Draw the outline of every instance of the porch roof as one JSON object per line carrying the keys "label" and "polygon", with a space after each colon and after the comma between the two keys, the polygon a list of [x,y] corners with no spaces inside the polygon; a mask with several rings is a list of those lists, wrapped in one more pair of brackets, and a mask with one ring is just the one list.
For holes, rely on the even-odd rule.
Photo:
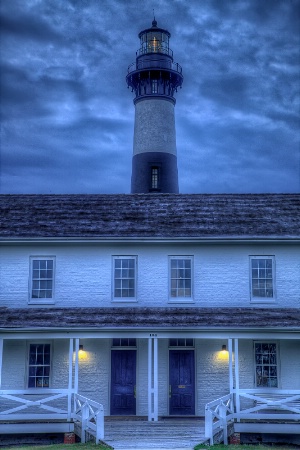
{"label": "porch roof", "polygon": [[61,330],[118,330],[127,329],[138,330],[156,329],[161,330],[173,328],[186,331],[190,329],[217,330],[245,330],[253,329],[262,330],[267,329],[300,331],[300,308],[213,308],[177,307],[161,308],[125,307],[103,308],[21,308],[14,308],[0,307],[0,330],[5,331],[27,330],[31,331],[44,329]]}
{"label": "porch roof", "polygon": [[138,239],[178,239],[189,238],[208,239],[237,238],[241,239],[266,238],[299,239],[300,205],[300,195],[293,194],[158,194],[80,195],[0,195],[0,240],[21,239],[36,239],[40,238],[51,239]]}

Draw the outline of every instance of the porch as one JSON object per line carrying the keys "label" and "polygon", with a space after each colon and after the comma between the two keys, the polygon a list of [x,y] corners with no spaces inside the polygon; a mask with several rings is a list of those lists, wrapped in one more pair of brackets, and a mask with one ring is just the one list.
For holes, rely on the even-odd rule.
{"label": "porch", "polygon": [[[221,440],[224,444],[228,444],[228,427],[231,426],[231,432],[248,433],[282,434],[289,435],[300,435],[300,389],[280,389],[274,379],[266,378],[269,384],[270,380],[273,387],[269,387],[270,385],[249,389],[241,387],[240,376],[239,343],[239,339],[228,339],[229,385],[230,393],[205,405],[205,436],[208,438],[211,445]],[[255,362],[260,362],[260,354]],[[266,363],[265,367],[267,368],[272,365]],[[271,360],[267,354],[268,362]],[[276,357],[272,362],[276,361]]]}
{"label": "porch", "polygon": [[[73,431],[74,425],[80,428],[80,436],[83,443],[89,433],[99,439],[115,441],[121,446],[113,425],[115,419],[109,408],[109,394],[111,390],[110,358],[113,352],[117,353],[138,354],[139,364],[133,370],[139,375],[132,387],[132,397],[137,405],[135,416],[143,416],[146,420],[141,422],[134,420],[121,421],[122,441],[130,440],[143,434],[152,439],[154,446],[158,436],[165,436],[167,446],[170,436],[179,442],[185,436],[191,436],[198,443],[208,438],[212,443],[217,434],[223,434],[222,439],[226,442],[227,426],[233,424],[236,431],[265,432],[300,433],[299,427],[300,413],[300,398],[299,379],[294,379],[294,390],[287,389],[291,379],[286,363],[281,366],[282,379],[280,383],[285,389],[267,387],[263,388],[247,389],[253,386],[252,370],[245,372],[245,362],[253,370],[253,334],[244,333],[233,339],[226,333],[190,332],[180,333],[183,337],[174,351],[174,334],[170,332],[150,333],[125,331],[121,333],[77,333],[72,337],[68,334],[47,334],[47,338],[52,340],[54,361],[52,389],[47,383],[46,388],[9,389],[9,385],[16,385],[10,379],[18,354],[25,375],[27,369],[24,356],[28,350],[27,342],[37,342],[36,334],[19,336],[8,335],[0,341],[0,369],[2,364],[2,390],[0,387],[0,433],[8,426],[12,432],[19,433],[23,430],[36,428],[38,433],[43,428],[58,426],[62,432]],[[189,415],[181,423],[167,410],[174,390],[170,389],[171,371],[170,356],[174,353],[194,357],[187,360],[190,367],[184,374],[191,374],[196,396],[194,413]],[[281,361],[294,360],[294,375],[299,364],[299,335],[280,334]],[[254,337],[261,341],[278,339],[278,334],[259,333]],[[178,379],[177,386],[180,394],[187,391],[187,383]],[[205,432],[196,417],[204,416],[204,409],[206,416]],[[129,346],[114,347],[114,340],[128,341]],[[275,420],[277,425],[270,427],[265,421]],[[225,340],[228,350],[224,353],[222,349]],[[177,425],[172,429],[172,420]],[[266,407],[273,410],[265,412]]]}

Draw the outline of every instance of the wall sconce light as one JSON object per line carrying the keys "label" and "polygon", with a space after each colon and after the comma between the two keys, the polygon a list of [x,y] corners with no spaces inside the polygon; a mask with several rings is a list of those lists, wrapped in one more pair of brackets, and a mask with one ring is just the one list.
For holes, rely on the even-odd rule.
{"label": "wall sconce light", "polygon": [[83,346],[81,343],[79,346],[79,351],[83,351]]}
{"label": "wall sconce light", "polygon": [[226,352],[227,350],[227,348],[225,344],[223,345],[222,346],[222,352]]}

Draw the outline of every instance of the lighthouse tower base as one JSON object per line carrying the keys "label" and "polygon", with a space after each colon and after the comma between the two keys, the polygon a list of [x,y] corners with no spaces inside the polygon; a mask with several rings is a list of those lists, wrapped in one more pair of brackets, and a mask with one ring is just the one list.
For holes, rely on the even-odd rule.
{"label": "lighthouse tower base", "polygon": [[174,108],[174,102],[168,98],[162,97],[151,97],[141,99],[135,102],[135,117],[134,140],[132,167],[131,192],[134,193],[160,192],[171,193],[178,193],[178,178],[175,125]]}

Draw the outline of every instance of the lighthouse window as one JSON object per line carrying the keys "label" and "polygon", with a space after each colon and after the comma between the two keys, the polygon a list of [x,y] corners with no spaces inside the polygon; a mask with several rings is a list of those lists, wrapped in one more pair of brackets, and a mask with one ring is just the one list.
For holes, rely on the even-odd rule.
{"label": "lighthouse window", "polygon": [[158,189],[158,167],[152,167],[151,172],[151,188],[154,189]]}
{"label": "lighthouse window", "polygon": [[158,80],[152,80],[152,94],[157,94],[158,92]]}

